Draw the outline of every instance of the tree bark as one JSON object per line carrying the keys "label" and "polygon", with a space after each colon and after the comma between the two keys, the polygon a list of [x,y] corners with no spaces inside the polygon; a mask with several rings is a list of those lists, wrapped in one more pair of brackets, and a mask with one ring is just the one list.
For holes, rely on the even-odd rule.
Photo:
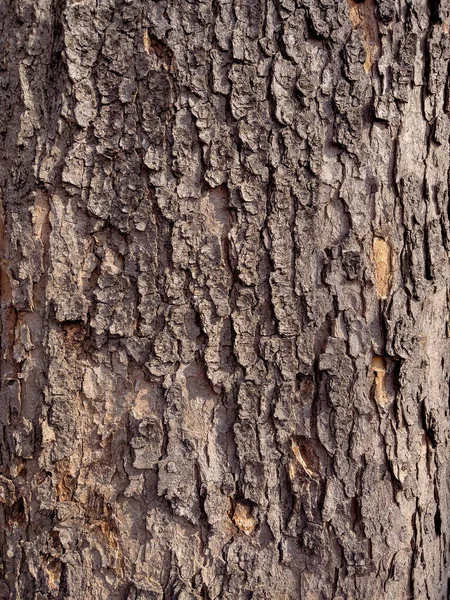
{"label": "tree bark", "polygon": [[0,597],[13,599],[178,600],[326,600],[443,600],[448,598],[449,518],[449,213],[450,9],[447,0],[4,0],[0,5],[1,369],[0,442]]}

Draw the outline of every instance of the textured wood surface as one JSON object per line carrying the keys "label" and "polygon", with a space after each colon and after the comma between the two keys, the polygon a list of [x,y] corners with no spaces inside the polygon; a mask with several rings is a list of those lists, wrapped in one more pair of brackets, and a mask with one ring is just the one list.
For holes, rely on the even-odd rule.
{"label": "textured wood surface", "polygon": [[0,3],[0,175],[1,207],[0,598],[98,600],[446,600],[449,544],[449,217],[450,5],[444,0],[5,0]]}

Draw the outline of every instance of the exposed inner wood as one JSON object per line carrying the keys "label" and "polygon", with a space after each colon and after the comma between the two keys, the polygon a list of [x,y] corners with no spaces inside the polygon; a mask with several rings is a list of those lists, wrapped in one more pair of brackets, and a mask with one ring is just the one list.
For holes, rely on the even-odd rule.
{"label": "exposed inner wood", "polygon": [[375,237],[373,243],[373,249],[375,272],[377,291],[379,298],[384,299],[388,297],[392,281],[392,256],[391,247],[388,241],[380,237]]}
{"label": "exposed inner wood", "polygon": [[350,18],[353,28],[359,30],[362,35],[364,44],[366,51],[366,59],[363,66],[366,73],[370,73],[374,63],[380,57],[381,47],[377,14],[376,15],[377,8],[375,0],[362,0],[364,1],[347,0],[349,6]]}

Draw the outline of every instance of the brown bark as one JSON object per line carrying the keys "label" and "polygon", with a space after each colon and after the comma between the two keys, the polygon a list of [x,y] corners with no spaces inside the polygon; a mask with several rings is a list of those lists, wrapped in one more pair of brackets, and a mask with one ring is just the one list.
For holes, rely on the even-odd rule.
{"label": "brown bark", "polygon": [[440,600],[448,597],[449,227],[449,4],[444,0],[228,0],[4,0],[0,5],[1,369],[0,444],[0,597],[15,599],[163,599]]}

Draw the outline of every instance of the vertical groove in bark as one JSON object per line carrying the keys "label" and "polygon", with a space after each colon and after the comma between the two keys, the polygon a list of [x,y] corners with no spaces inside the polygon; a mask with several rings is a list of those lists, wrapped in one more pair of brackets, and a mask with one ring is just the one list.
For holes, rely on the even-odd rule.
{"label": "vertical groove in bark", "polygon": [[7,598],[144,599],[282,598],[307,600],[381,598],[442,599],[447,596],[448,549],[449,273],[449,11],[444,2],[317,2],[313,0],[142,0],[24,1],[0,5],[1,366],[0,596]]}

